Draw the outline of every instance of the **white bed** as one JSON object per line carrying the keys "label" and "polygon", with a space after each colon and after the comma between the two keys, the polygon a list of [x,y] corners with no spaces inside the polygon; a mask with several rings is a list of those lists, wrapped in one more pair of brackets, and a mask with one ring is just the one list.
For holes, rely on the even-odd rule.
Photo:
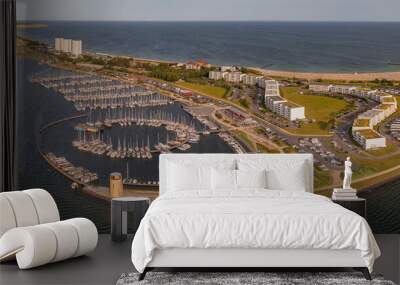
{"label": "white bed", "polygon": [[[368,279],[375,260],[381,254],[366,220],[358,215],[331,202],[328,198],[313,194],[313,157],[309,154],[276,154],[272,155],[258,154],[169,154],[160,156],[160,196],[152,204],[141,223],[132,244],[132,261],[137,270],[142,273],[141,279],[149,269],[156,267],[302,267],[349,267],[360,268]],[[257,178],[261,169],[266,169],[268,185],[264,187],[230,188],[216,190],[214,185],[211,189],[203,182],[216,177],[209,178],[209,173],[203,170],[211,166],[229,173],[233,167],[252,178],[242,185],[252,184]],[[192,177],[189,172],[197,170],[196,175]],[[193,187],[185,188],[192,181]],[[222,184],[228,179],[223,177]],[[239,175],[235,181],[239,184]]]}

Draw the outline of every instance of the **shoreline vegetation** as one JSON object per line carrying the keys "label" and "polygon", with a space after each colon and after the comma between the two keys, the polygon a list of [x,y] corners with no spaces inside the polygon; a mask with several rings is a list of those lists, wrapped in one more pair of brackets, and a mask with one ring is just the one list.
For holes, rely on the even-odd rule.
{"label": "shoreline vegetation", "polygon": [[[115,71],[129,74],[135,76],[142,76],[146,66],[151,77],[161,81],[169,81],[174,85],[193,90],[199,93],[207,93],[207,96],[221,99],[225,97],[229,91],[220,86],[211,86],[203,85],[198,82],[191,80],[191,76],[201,72],[192,72],[184,71],[185,81],[181,80],[175,81],[174,76],[182,76],[180,69],[176,70],[174,74],[170,74],[169,70],[163,65],[178,64],[177,62],[152,59],[139,58],[131,56],[126,56],[107,54],[102,53],[102,57],[110,57],[107,62],[102,59],[98,63],[94,62],[92,56],[97,53],[88,51],[83,55],[88,57],[88,64],[97,65],[102,69],[97,71],[104,75],[108,75],[107,70]],[[310,76],[308,80],[315,80],[319,82],[339,81],[347,83],[372,84],[371,82],[375,80],[389,80],[390,76],[395,75],[395,81],[400,81],[400,72],[379,72],[352,74],[354,73],[313,73],[299,72],[277,71],[270,71],[258,68],[246,67],[249,72],[257,74],[262,74],[267,77],[278,77],[284,79],[302,79]],[[389,182],[394,179],[398,178],[398,166],[392,165],[393,161],[388,158],[383,168],[376,166],[377,173],[364,173],[355,179],[354,184],[363,190],[367,190],[374,186]],[[23,55],[32,56],[40,61],[43,60],[42,54],[34,52],[36,49],[48,45],[20,37],[18,38],[23,42],[23,46],[27,47],[31,52]],[[337,181],[333,181],[330,177],[325,177],[322,172],[319,183],[324,184],[329,183],[329,186],[317,186],[315,189],[316,193],[323,194],[336,185]],[[68,68],[79,71],[81,69],[79,65],[67,60],[65,56],[60,56],[61,65],[55,63],[55,67]],[[336,107],[338,112],[344,108],[346,103],[343,101],[341,106]],[[291,95],[299,97],[301,95],[289,92],[287,96]],[[134,70],[132,65],[133,63],[140,72],[138,73]],[[89,187],[86,192],[89,193],[94,190]],[[333,100],[333,98],[323,97],[324,100]],[[156,64],[161,66],[155,69]],[[290,88],[286,91],[293,91]],[[104,195],[104,191],[100,191]],[[190,80],[187,83],[186,79]]]}
{"label": "shoreline vegetation", "polygon": [[17,29],[36,29],[47,28],[48,26],[47,24],[35,23],[18,23],[16,26]]}

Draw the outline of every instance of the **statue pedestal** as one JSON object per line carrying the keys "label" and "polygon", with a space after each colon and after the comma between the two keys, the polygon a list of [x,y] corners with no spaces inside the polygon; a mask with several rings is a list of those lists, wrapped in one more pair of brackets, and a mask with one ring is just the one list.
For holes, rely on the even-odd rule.
{"label": "statue pedestal", "polygon": [[335,200],[346,200],[357,199],[357,190],[355,189],[350,189],[334,188],[332,195],[332,199]]}

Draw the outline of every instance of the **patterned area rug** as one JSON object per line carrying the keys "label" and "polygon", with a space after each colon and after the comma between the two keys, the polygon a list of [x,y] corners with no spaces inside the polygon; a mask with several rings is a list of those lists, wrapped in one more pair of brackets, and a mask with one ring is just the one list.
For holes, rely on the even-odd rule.
{"label": "patterned area rug", "polygon": [[366,280],[361,273],[355,272],[320,272],[316,273],[308,272],[281,272],[277,273],[271,272],[217,272],[213,273],[203,272],[148,272],[144,280],[138,281],[139,273],[133,273],[123,274],[117,282],[117,285],[139,285],[154,284],[161,285],[168,284],[172,285],[201,284],[224,285],[245,285],[249,284],[284,285],[312,284],[323,285],[356,285],[360,284],[377,285],[396,285],[393,282],[385,280],[380,276],[373,275],[373,281]]}

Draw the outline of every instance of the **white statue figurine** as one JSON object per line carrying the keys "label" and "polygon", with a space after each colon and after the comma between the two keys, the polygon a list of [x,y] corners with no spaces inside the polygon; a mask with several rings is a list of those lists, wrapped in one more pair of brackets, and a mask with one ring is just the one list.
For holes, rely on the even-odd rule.
{"label": "white statue figurine", "polygon": [[347,157],[347,158],[344,164],[345,165],[344,176],[343,185],[343,189],[353,189],[351,188],[352,172],[352,162],[350,161],[350,157]]}

